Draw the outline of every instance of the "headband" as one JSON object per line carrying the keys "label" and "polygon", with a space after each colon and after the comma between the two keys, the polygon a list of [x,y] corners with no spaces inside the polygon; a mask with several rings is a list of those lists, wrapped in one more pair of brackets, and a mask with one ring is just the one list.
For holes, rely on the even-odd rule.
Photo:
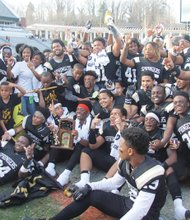
{"label": "headband", "polygon": [[54,105],[54,108],[56,108],[60,106],[62,106],[62,104],[60,103],[58,103]]}
{"label": "headband", "polygon": [[80,107],[78,108],[82,108],[88,112],[90,112],[90,111],[89,107],[85,104],[78,104],[77,108]]}
{"label": "headband", "polygon": [[148,113],[147,113],[145,117],[151,117],[155,119],[158,123],[160,123],[160,119],[159,118],[155,113],[151,112],[150,112]]}

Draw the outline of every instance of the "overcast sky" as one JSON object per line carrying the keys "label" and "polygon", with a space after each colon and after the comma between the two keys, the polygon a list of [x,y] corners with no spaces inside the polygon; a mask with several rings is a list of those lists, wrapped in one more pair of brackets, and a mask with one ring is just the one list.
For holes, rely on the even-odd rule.
{"label": "overcast sky", "polygon": [[[18,6],[25,5],[26,5],[30,2],[32,2],[34,5],[39,3],[40,2],[45,2],[41,0],[14,0],[16,1],[12,0],[4,0],[2,1],[6,2],[11,6],[12,5],[13,6],[20,5]],[[50,0],[46,0],[48,1]]]}
{"label": "overcast sky", "polygon": [[[30,1],[31,3],[32,1],[33,5],[37,5],[42,3],[43,2],[47,4],[49,1],[51,4],[52,0],[2,0],[7,3],[8,3],[8,5],[13,7],[13,9],[20,7],[19,8],[25,7],[27,6]],[[169,0],[171,9],[172,14],[173,13],[175,13],[175,15],[177,18],[177,22],[181,21],[180,20],[180,0]],[[79,5],[80,1],[81,0],[75,0]],[[186,1],[190,2],[189,0],[184,0],[182,1]]]}

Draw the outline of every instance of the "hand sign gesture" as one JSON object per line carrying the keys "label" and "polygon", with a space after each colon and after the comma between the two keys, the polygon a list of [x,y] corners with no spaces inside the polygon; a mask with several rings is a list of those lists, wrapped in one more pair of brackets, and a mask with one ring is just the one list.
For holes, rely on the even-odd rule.
{"label": "hand sign gesture", "polygon": [[31,71],[35,69],[34,64],[30,61],[30,57],[27,63],[28,68],[31,70]]}
{"label": "hand sign gesture", "polygon": [[99,112],[94,118],[92,121],[91,128],[94,129],[99,127],[101,123],[101,119],[97,117],[99,117]]}
{"label": "hand sign gesture", "polygon": [[29,158],[29,160],[33,158],[34,151],[35,143],[32,144],[27,147],[24,147],[25,153],[28,160]]}

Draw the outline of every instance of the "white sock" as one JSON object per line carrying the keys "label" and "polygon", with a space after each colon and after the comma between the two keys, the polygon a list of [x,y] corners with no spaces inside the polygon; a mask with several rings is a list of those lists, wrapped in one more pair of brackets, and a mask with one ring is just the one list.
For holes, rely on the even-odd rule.
{"label": "white sock", "polygon": [[56,176],[55,165],[54,163],[50,162],[49,162],[45,170],[45,171],[51,175],[52,176]]}
{"label": "white sock", "polygon": [[118,189],[115,189],[111,191],[113,194],[118,194],[119,196],[120,192]]}
{"label": "white sock", "polygon": [[174,200],[174,204],[175,216],[174,216],[176,220],[184,220],[185,218],[185,212],[188,210],[183,206],[182,202],[182,199],[178,198]]}
{"label": "white sock", "polygon": [[81,180],[78,182],[74,184],[80,188],[84,187],[85,185],[86,184],[90,182],[90,173],[88,172],[84,172],[86,173],[81,173]]}
{"label": "white sock", "polygon": [[66,169],[59,175],[58,179],[57,177],[57,182],[59,182],[61,186],[63,186],[67,184],[68,182],[69,184],[69,178],[71,171]]}

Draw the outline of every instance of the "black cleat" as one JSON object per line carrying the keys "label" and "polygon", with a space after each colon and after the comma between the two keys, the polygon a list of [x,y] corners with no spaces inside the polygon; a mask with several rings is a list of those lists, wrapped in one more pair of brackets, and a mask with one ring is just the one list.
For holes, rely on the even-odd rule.
{"label": "black cleat", "polygon": [[186,220],[190,220],[190,210],[188,210],[185,212],[185,216]]}

